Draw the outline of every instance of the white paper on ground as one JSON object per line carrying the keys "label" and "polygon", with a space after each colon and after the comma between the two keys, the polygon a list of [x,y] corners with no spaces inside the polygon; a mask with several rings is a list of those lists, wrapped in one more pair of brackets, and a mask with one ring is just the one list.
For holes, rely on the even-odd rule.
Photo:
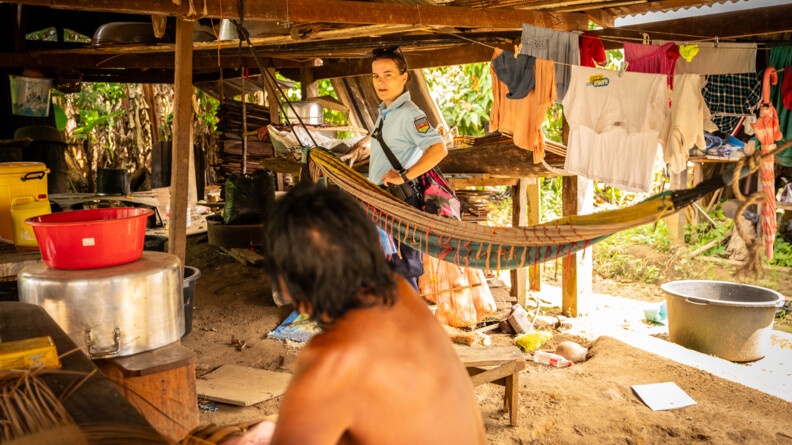
{"label": "white paper on ground", "polygon": [[696,404],[695,401],[673,382],[666,382],[662,383],[641,385],[632,385],[633,390],[648,407],[655,411],[662,410],[677,409]]}

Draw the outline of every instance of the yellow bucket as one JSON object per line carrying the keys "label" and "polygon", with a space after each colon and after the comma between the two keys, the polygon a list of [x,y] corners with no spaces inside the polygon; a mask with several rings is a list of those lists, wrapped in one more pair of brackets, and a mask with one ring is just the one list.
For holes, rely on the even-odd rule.
{"label": "yellow bucket", "polygon": [[51,213],[50,203],[48,199],[39,200],[32,196],[25,196],[12,198],[11,207],[10,211],[12,220],[14,244],[18,247],[38,247],[37,241],[33,227],[25,223],[26,219]]}
{"label": "yellow bucket", "polygon": [[0,164],[0,240],[13,242],[14,234],[11,212],[11,203],[13,198],[24,196],[32,196],[37,200],[48,200],[47,177],[49,171],[44,163],[36,162],[8,162]]}

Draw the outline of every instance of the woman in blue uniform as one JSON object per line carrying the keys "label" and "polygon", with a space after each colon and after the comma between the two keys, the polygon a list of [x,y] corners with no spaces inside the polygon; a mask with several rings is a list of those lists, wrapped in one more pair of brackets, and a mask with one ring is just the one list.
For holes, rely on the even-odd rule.
{"label": "woman in blue uniform", "polygon": [[[374,50],[372,61],[372,73],[373,85],[377,95],[382,101],[379,107],[379,116],[376,122],[376,129],[371,138],[371,151],[369,167],[369,180],[378,185],[385,186],[402,184],[413,180],[433,168],[446,156],[447,152],[442,136],[430,125],[424,112],[413,102],[407,89],[409,78],[407,62],[398,47]],[[406,277],[417,288],[417,277],[423,274],[422,254],[403,244],[399,246],[401,255],[391,255],[391,261],[397,272]],[[396,168],[386,152],[388,148],[401,168]],[[407,202],[420,209],[421,203],[408,199]]]}

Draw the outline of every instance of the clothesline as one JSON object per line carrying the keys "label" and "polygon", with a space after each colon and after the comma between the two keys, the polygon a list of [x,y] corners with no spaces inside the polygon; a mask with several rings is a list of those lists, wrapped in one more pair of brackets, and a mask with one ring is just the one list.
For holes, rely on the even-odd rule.
{"label": "clothesline", "polygon": [[[710,37],[676,33],[668,33],[660,31],[653,31],[653,34],[657,34],[674,37],[691,37],[698,40],[682,40],[687,44],[692,44],[715,41],[716,45],[723,40],[728,40],[759,35],[783,33],[789,31],[782,31],[770,33],[763,33],[747,34],[736,36],[718,37]],[[424,25],[419,21],[418,26],[425,26],[435,32],[449,35],[476,44],[493,49],[498,47],[459,35],[442,30],[432,25]],[[623,37],[619,39],[598,35],[599,40],[617,43],[623,43],[627,41],[644,41],[644,37],[638,37],[634,38],[628,37]],[[758,47],[760,45],[764,45],[764,42],[756,42],[758,50],[769,50],[773,48]],[[718,49],[728,49],[743,50],[744,48],[726,46]],[[747,43],[745,42],[723,42],[726,43]],[[560,63],[562,64],[572,66],[571,64]],[[671,38],[676,41],[681,39]]]}

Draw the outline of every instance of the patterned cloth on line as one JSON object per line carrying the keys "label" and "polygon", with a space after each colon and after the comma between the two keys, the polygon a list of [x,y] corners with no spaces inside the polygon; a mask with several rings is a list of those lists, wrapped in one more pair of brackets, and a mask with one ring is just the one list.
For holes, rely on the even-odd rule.
{"label": "patterned cloth on line", "polygon": [[710,75],[706,77],[706,83],[702,89],[702,93],[712,116],[711,121],[717,125],[720,131],[730,134],[738,125],[743,116],[753,115],[759,105],[761,92],[761,78],[759,73],[744,73],[740,74]]}

